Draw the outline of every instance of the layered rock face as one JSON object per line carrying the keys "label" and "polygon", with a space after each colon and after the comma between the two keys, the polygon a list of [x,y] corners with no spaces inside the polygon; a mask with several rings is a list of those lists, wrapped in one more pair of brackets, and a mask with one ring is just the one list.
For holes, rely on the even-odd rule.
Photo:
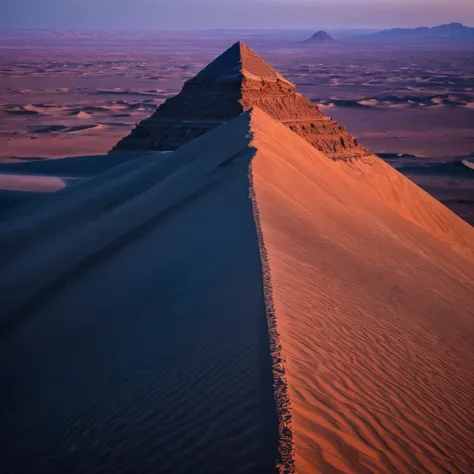
{"label": "layered rock face", "polygon": [[167,151],[174,150],[256,105],[273,118],[281,122],[321,151],[334,160],[349,160],[370,154],[339,124],[322,114],[318,107],[296,91],[296,86],[286,79],[243,43],[238,42],[221,55],[193,78],[185,83],[181,92],[161,105],[151,117],[143,121],[126,137],[119,142],[112,151],[131,150],[139,151],[144,150]]}

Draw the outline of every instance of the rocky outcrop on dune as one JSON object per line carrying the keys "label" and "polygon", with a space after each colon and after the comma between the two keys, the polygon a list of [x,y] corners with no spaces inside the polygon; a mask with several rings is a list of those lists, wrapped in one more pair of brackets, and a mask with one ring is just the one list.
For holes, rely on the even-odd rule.
{"label": "rocky outcrop on dune", "polygon": [[272,117],[285,125],[332,159],[350,160],[357,157],[365,156],[369,153],[336,121],[323,115],[317,106],[296,91],[296,86],[286,79],[243,43],[239,41],[226,51],[193,78],[185,83],[181,92],[163,103],[151,117],[141,122],[131,133],[117,144],[113,150],[146,150],[167,151],[176,149],[224,122],[255,106],[259,107]]}
{"label": "rocky outcrop on dune", "polygon": [[315,33],[309,38],[309,39],[304,42],[307,43],[314,43],[333,42],[334,38],[326,32],[324,31],[319,31]]}

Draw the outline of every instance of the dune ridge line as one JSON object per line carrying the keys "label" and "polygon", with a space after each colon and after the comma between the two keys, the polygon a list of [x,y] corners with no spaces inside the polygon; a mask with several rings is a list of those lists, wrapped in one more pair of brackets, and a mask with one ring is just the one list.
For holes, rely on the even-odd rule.
{"label": "dune ridge line", "polygon": [[[268,256],[259,214],[258,204],[253,180],[252,161],[249,166],[248,176],[249,184],[249,196],[251,200],[261,260],[265,307],[273,369],[273,383],[278,422],[278,456],[276,467],[280,474],[295,474],[294,449],[291,408],[285,369],[285,362],[282,353],[274,303],[272,282]],[[252,146],[251,140],[248,146]]]}

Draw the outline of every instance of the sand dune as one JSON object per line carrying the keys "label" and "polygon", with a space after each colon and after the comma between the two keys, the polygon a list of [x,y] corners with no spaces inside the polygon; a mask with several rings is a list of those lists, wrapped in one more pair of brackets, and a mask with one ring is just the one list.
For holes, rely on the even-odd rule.
{"label": "sand dune", "polygon": [[470,169],[474,170],[474,163],[473,159],[467,159],[462,161],[463,165],[469,168]]}
{"label": "sand dune", "polygon": [[359,104],[364,106],[375,107],[379,105],[380,105],[380,100],[372,98],[368,99],[365,99],[358,101]]}
{"label": "sand dune", "polygon": [[65,130],[68,129],[66,125],[59,124],[55,124],[53,125],[45,125],[38,128],[34,128],[32,129],[32,133],[41,134],[46,134],[53,133]]}
{"label": "sand dune", "polygon": [[96,92],[97,95],[121,95],[150,96],[152,97],[159,96],[161,97],[163,91],[157,89],[153,90],[130,90],[126,89],[126,90],[118,88],[114,88],[110,89],[98,89]]}
{"label": "sand dune", "polygon": [[117,101],[107,101],[99,106],[95,105],[84,105],[80,103],[44,104],[6,105],[1,108],[9,115],[30,115],[40,117],[55,116],[59,116],[84,120],[89,120],[96,116],[108,117],[113,111],[142,111],[156,108],[153,100],[149,102],[142,101],[130,103],[126,101],[121,100]]}
{"label": "sand dune", "polygon": [[108,127],[107,126],[103,124],[83,124],[85,125],[80,125],[69,127],[66,131],[69,133],[76,133],[85,131],[92,132],[90,131],[99,132],[104,130]]}
{"label": "sand dune", "polygon": [[470,108],[470,95],[449,96],[446,94],[442,96],[415,96],[409,95],[397,96],[389,95],[391,96],[381,95],[377,97],[372,97],[357,99],[345,99],[334,97],[318,101],[324,107],[335,107],[348,109],[367,108],[382,108],[386,109],[393,108],[410,108],[427,107],[431,108],[460,107]]}
{"label": "sand dune", "polygon": [[467,223],[455,215],[435,199],[401,174],[394,171],[392,167],[376,156],[372,155],[356,162],[346,163],[340,163],[339,166],[345,170],[352,176],[357,177],[360,186],[368,190],[390,208],[418,226],[426,232],[440,239],[469,260],[474,261],[474,229]]}
{"label": "sand dune", "polygon": [[81,119],[89,119],[93,116],[91,114],[83,111],[81,111],[74,115],[78,118]]}
{"label": "sand dune", "polygon": [[[6,417],[0,425],[6,469],[40,466],[38,471],[97,472],[97,465],[118,472],[160,468],[164,472],[272,472],[275,461],[281,472],[388,472],[465,473],[472,469],[474,361],[474,265],[467,257],[472,250],[474,228],[461,226],[457,217],[391,168],[371,161],[377,179],[367,178],[365,169],[330,160],[293,132],[256,108],[209,132],[173,153],[137,157],[89,180],[26,205],[5,217],[0,235],[0,255],[4,269],[0,278],[2,343],[0,368],[12,388],[0,394],[0,404]],[[123,459],[108,456],[119,451]]]}
{"label": "sand dune", "polygon": [[4,190],[36,192],[54,192],[65,187],[65,182],[56,177],[44,176],[14,175],[10,174],[0,174],[0,189]]}
{"label": "sand dune", "polygon": [[469,224],[474,225],[474,171],[465,166],[466,161],[459,157],[446,161],[436,161],[409,156],[385,155],[384,159],[411,180],[454,212]]}
{"label": "sand dune", "polygon": [[[470,472],[474,462],[471,446],[474,423],[472,396],[474,385],[474,311],[472,307],[474,288],[474,265],[424,230],[395,212],[386,195],[394,188],[381,191],[379,200],[372,194],[387,185],[385,180],[372,181],[370,193],[362,177],[331,161],[255,110],[251,126],[257,152],[252,164],[253,183],[267,258],[275,313],[287,378],[291,406],[296,468],[297,473],[362,472]],[[408,205],[412,198],[412,186],[395,177],[394,184],[399,186],[398,202]],[[456,227],[458,218],[443,207],[427,202],[426,210],[432,206],[446,218],[445,225]],[[464,235],[472,251],[474,230],[468,226]],[[382,167],[388,181],[395,172]],[[441,217],[434,214],[432,220],[440,222]]]}
{"label": "sand dune", "polygon": [[39,112],[35,110],[28,109],[27,107],[21,106],[8,106],[4,109],[7,114],[12,115],[38,115]]}
{"label": "sand dune", "polygon": [[425,163],[415,158],[415,162],[410,162],[405,165],[401,164],[397,167],[403,174],[414,175],[424,175],[431,176],[434,178],[443,177],[461,181],[470,181],[474,180],[474,170],[471,163],[471,168],[469,165],[469,161],[460,159],[434,163],[432,162]]}
{"label": "sand dune", "polygon": [[22,191],[0,189],[0,212],[5,212],[10,209],[14,207],[25,203],[31,200],[38,198],[39,193],[34,191],[32,192],[21,190]]}
{"label": "sand dune", "polygon": [[135,158],[137,156],[132,153],[118,154],[113,157],[106,155],[94,155],[63,158],[34,160],[21,162],[7,163],[0,163],[0,173],[37,175],[61,177],[89,177],[104,172],[109,169]]}

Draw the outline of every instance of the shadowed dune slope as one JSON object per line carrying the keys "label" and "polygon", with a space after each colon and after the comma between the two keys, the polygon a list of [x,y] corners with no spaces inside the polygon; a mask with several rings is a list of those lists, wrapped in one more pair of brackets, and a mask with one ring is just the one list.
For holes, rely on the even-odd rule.
{"label": "shadowed dune slope", "polygon": [[8,163],[0,163],[0,173],[17,174],[27,174],[48,176],[69,177],[89,177],[124,163],[134,158],[133,153],[129,153],[121,154],[117,153],[113,156],[103,155],[96,155],[62,158],[33,160],[27,161]]}
{"label": "shadowed dune slope", "polygon": [[249,191],[248,170],[254,151],[249,145],[249,117],[245,115],[186,146],[173,156],[137,158],[86,182],[17,208],[0,227],[2,271],[0,277],[1,320],[0,375],[4,384],[0,393],[0,429],[2,472],[65,473],[273,473],[277,455],[277,419],[272,386],[273,377],[266,320],[259,247]]}
{"label": "shadowed dune slope", "polygon": [[[327,158],[293,133],[258,110],[253,110],[252,117],[253,146],[258,150],[250,166],[267,278],[267,292],[273,295],[273,309],[284,362],[291,411],[296,473],[385,473],[389,472],[464,473],[473,471],[472,435],[474,431],[474,412],[472,401],[474,390],[474,265],[433,235],[393,210],[423,212],[426,222],[442,218],[445,225],[455,227],[472,251],[472,227],[460,227],[458,218],[389,167],[378,167],[379,178],[370,180]],[[398,199],[396,207],[388,197]]]}
{"label": "shadowed dune slope", "polygon": [[[126,168],[125,164],[131,160],[144,161],[143,153],[137,154],[129,152],[123,154],[117,153],[113,155],[94,155],[52,159],[36,159],[27,161],[6,163],[0,163],[0,213],[31,200],[41,198],[44,193],[56,192],[64,187],[77,184],[79,180],[88,179],[105,172],[115,167],[120,167],[120,174]],[[148,160],[160,160],[160,153],[153,152]],[[137,164],[132,164],[129,168],[138,169]]]}

